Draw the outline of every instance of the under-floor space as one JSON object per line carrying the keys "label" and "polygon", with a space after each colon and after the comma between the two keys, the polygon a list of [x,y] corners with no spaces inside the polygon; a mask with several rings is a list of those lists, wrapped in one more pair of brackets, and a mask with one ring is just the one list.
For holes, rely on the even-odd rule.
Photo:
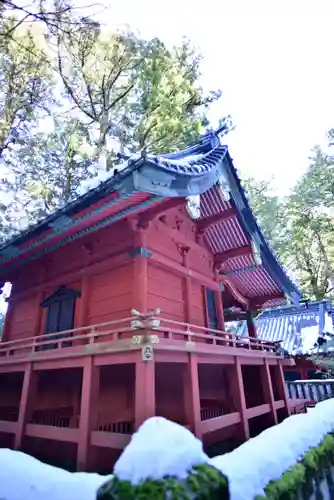
{"label": "under-floor space", "polygon": [[24,372],[13,372],[11,373],[0,373],[0,421],[11,422],[16,422],[18,419],[20,402],[23,383]]}
{"label": "under-floor space", "polygon": [[77,451],[77,444],[59,441],[60,440],[44,439],[25,436],[22,445],[22,451],[47,464],[57,467],[59,467],[72,472],[76,471]]}

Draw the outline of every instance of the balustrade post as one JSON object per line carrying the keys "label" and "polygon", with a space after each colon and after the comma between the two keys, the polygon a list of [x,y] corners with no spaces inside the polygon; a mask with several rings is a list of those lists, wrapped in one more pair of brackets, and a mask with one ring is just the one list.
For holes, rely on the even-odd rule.
{"label": "balustrade post", "polygon": [[34,405],[37,387],[38,376],[36,371],[33,372],[32,363],[28,363],[25,369],[22,388],[20,402],[19,413],[17,425],[17,429],[15,434],[14,443],[14,449],[18,450],[21,449],[26,425],[30,420],[34,409]]}
{"label": "balustrade post", "polygon": [[91,431],[95,429],[97,422],[99,399],[99,377],[100,373],[98,367],[94,366],[94,360],[93,356],[87,356],[83,370],[80,410],[79,429],[79,436],[77,456],[77,471],[85,471],[88,467],[88,461],[91,437]]}

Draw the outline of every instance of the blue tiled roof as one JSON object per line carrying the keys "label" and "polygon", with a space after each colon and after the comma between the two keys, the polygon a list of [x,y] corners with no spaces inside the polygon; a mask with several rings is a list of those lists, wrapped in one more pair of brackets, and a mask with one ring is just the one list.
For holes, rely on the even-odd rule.
{"label": "blue tiled roof", "polygon": [[[236,216],[228,227],[218,223],[213,232],[208,231],[208,242],[214,253],[224,251],[242,246],[241,239],[255,243],[262,261],[260,266],[251,257],[245,265],[241,258],[222,271],[226,276],[238,274],[235,279],[240,290],[247,281],[247,290],[253,289],[251,296],[264,299],[268,296],[277,294],[280,298],[284,293],[297,303],[301,296],[297,287],[289,278],[268,245],[255,219],[226,146],[222,145],[217,133],[208,133],[195,144],[178,153],[157,155],[146,154],[130,157],[119,167],[110,172],[110,177],[105,180],[105,175],[100,183],[66,206],[20,234],[0,247],[0,260],[6,256],[7,260],[15,257],[15,251],[32,240],[36,241],[47,231],[59,232],[70,229],[75,222],[73,216],[116,191],[123,197],[130,197],[137,193],[145,193],[156,196],[157,202],[164,198],[200,195],[206,211],[205,216],[222,211],[228,206],[236,211]],[[222,178],[227,179],[231,199],[225,203],[216,189]],[[260,297],[254,288],[256,281],[261,282]],[[228,249],[225,241],[230,238]],[[19,254],[24,253],[22,247]],[[102,204],[100,210],[104,210]]]}
{"label": "blue tiled roof", "polygon": [[[330,301],[302,303],[300,306],[287,306],[269,310],[262,312],[255,321],[258,339],[277,342],[281,340],[281,347],[289,353],[304,353],[308,351],[310,344],[313,348],[313,339],[326,332],[326,314],[332,321],[331,328],[334,328],[334,307]],[[244,322],[239,324],[238,329],[238,334],[242,336],[248,336],[247,326]],[[307,328],[312,327],[313,332],[308,333]],[[311,337],[307,338],[308,334]]]}

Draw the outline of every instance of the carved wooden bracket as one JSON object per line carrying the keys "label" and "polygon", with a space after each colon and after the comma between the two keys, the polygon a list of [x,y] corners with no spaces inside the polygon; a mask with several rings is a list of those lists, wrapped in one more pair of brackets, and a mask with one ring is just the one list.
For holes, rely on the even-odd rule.
{"label": "carved wooden bracket", "polygon": [[169,198],[155,205],[151,208],[141,214],[139,214],[138,218],[140,225],[145,225],[151,223],[165,212],[174,208],[178,208],[184,205],[185,201],[183,198]]}
{"label": "carved wooden bracket", "polygon": [[176,243],[177,248],[181,256],[184,256],[188,254],[190,250],[190,247],[185,245],[179,244],[181,243]]}

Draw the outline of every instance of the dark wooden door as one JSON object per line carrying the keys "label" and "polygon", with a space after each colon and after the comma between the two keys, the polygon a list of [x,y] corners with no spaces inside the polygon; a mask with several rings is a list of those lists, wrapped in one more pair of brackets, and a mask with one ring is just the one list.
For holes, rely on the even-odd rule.
{"label": "dark wooden door", "polygon": [[[52,333],[60,332],[72,329],[74,324],[74,317],[75,297],[62,297],[64,298],[51,303],[48,308],[44,332],[45,336]],[[62,338],[72,337],[72,333],[66,333],[51,337],[58,340]],[[42,350],[55,349],[58,344],[48,344],[40,347]],[[68,347],[73,344],[70,342],[64,342],[61,347]]]}
{"label": "dark wooden door", "polygon": [[218,329],[218,319],[217,315],[215,299],[213,290],[206,288],[205,291],[206,312],[207,320],[207,327],[210,328],[214,329]]}

